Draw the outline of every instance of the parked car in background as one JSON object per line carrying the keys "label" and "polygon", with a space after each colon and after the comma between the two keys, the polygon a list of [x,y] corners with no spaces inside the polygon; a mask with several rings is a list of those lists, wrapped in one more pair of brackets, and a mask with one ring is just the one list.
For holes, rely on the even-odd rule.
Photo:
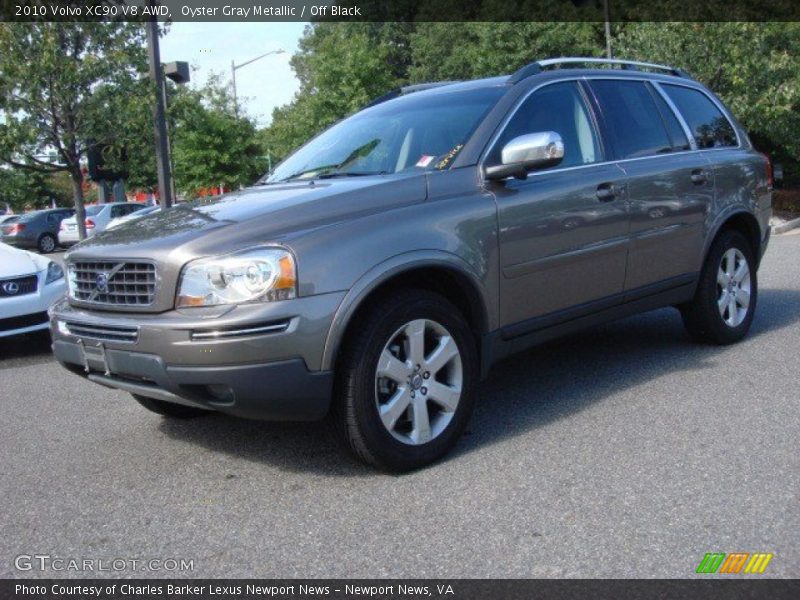
{"label": "parked car in background", "polygon": [[[421,467],[444,455],[465,429],[478,394],[477,384],[495,362],[538,343],[611,320],[660,307],[677,307],[692,339],[711,344],[732,344],[747,335],[757,306],[757,270],[770,236],[772,173],[769,158],[758,152],[731,112],[705,87],[674,67],[588,58],[560,58],[533,63],[509,76],[467,82],[430,84],[395,91],[322,133],[285,160],[258,185],[217,198],[188,203],[96,237],[67,254],[69,296],[51,309],[54,356],[69,370],[103,386],[128,391],[147,409],[177,419],[216,412],[269,420],[313,420],[329,416],[343,442],[362,460],[394,471]],[[567,68],[599,64],[623,68]]]}
{"label": "parked car in background", "polygon": [[[126,216],[146,208],[144,204],[124,202],[125,203],[113,203],[99,204],[86,207],[86,218],[85,222],[88,239],[99,233],[106,230],[110,222],[114,219]],[[80,241],[76,219],[74,215],[62,222],[58,237],[59,243],[64,246],[70,246]]]}
{"label": "parked car in background", "polygon": [[48,308],[66,293],[66,285],[63,270],[59,264],[45,257],[0,243],[0,337],[48,329]]}
{"label": "parked car in background", "polygon": [[125,223],[138,219],[147,215],[156,213],[160,210],[160,206],[149,206],[136,211],[134,211],[124,216],[113,218],[106,227],[106,229],[113,229]]}
{"label": "parked car in background", "polygon": [[36,249],[43,254],[54,251],[57,247],[58,234],[61,221],[74,215],[74,209],[57,208],[43,210],[11,216],[0,225],[0,241],[18,248]]}

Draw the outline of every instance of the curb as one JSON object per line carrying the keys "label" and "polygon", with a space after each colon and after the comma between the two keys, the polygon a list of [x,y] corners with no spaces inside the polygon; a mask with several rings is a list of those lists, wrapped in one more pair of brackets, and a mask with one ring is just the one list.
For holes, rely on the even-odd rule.
{"label": "curb", "polygon": [[794,229],[800,227],[800,218],[798,218],[772,227],[772,232],[775,234],[782,234]]}

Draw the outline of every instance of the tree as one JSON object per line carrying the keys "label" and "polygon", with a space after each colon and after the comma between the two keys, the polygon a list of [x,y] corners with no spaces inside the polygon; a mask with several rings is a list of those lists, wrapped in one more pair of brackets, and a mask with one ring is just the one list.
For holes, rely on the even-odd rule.
{"label": "tree", "polygon": [[[26,171],[42,173],[66,172],[70,175],[80,237],[85,238],[82,161],[92,143],[124,143],[119,136],[130,129],[125,109],[132,98],[147,98],[146,83],[140,76],[147,69],[143,30],[140,24],[119,22],[89,23],[57,22],[0,23],[0,108],[5,116],[0,128],[0,161]],[[52,162],[43,156],[55,151],[56,159]]]}
{"label": "tree", "polygon": [[221,184],[233,188],[251,184],[266,171],[266,161],[259,143],[254,123],[246,118],[236,116],[233,99],[225,86],[221,85],[218,78],[212,78],[203,89],[177,88],[170,100],[170,115],[173,125],[172,129],[174,174],[177,188],[191,196],[201,189],[215,187]]}
{"label": "tree", "polygon": [[621,56],[675,65],[684,68],[718,95],[745,127],[759,148],[789,163],[796,169],[800,151],[800,23],[709,22],[705,23],[629,23],[614,44]]}
{"label": "tree", "polygon": [[291,104],[273,111],[273,125],[262,134],[262,145],[273,155],[282,158],[311,137],[343,117],[359,109],[375,98],[405,83],[410,59],[408,38],[412,26],[401,23],[335,23],[325,22],[308,26],[300,43],[300,52],[292,58],[292,65],[300,81],[300,89]]}

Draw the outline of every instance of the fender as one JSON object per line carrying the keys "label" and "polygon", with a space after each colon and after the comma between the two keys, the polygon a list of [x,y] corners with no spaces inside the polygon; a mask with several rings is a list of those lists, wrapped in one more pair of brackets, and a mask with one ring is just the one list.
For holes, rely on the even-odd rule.
{"label": "fender", "polygon": [[[702,262],[699,271],[704,264],[712,243],[719,233],[724,224],[733,217],[743,215],[747,216],[753,220],[758,228],[759,232],[760,255],[763,251],[763,245],[766,234],[752,211],[746,209],[740,204],[732,206],[718,214],[709,227],[709,233],[706,237],[704,244],[702,255]],[[761,256],[757,256],[756,260],[760,262]]]}
{"label": "fender", "polygon": [[490,296],[482,279],[466,261],[455,254],[438,250],[419,250],[396,255],[374,266],[356,281],[344,297],[335,314],[325,342],[321,368],[324,371],[333,369],[338,351],[347,327],[352,317],[365,298],[382,284],[398,274],[420,267],[445,267],[465,275],[479,292],[484,321],[490,331],[497,328],[497,310],[490,301]]}

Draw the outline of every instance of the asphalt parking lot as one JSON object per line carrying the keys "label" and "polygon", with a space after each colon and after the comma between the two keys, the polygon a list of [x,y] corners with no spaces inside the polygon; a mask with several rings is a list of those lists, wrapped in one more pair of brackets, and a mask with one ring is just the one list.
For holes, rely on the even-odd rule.
{"label": "asphalt parking lot", "polygon": [[[46,340],[34,336],[0,341],[0,381],[2,450],[0,576],[90,576],[94,573],[16,571],[13,557],[36,553],[69,558],[183,558],[195,561],[185,577],[690,577],[706,552],[772,552],[765,576],[800,577],[800,384],[800,234],[775,237],[761,269],[759,306],[750,338],[730,348],[691,345],[673,309],[627,319],[542,346],[498,365],[481,388],[481,399],[466,436],[445,462],[406,476],[383,475],[351,461],[336,448],[321,424],[269,424],[215,416],[187,422],[170,422],[142,409],[125,394],[96,386],[64,371],[51,358]],[[114,575],[159,576],[176,573],[127,572]]]}

